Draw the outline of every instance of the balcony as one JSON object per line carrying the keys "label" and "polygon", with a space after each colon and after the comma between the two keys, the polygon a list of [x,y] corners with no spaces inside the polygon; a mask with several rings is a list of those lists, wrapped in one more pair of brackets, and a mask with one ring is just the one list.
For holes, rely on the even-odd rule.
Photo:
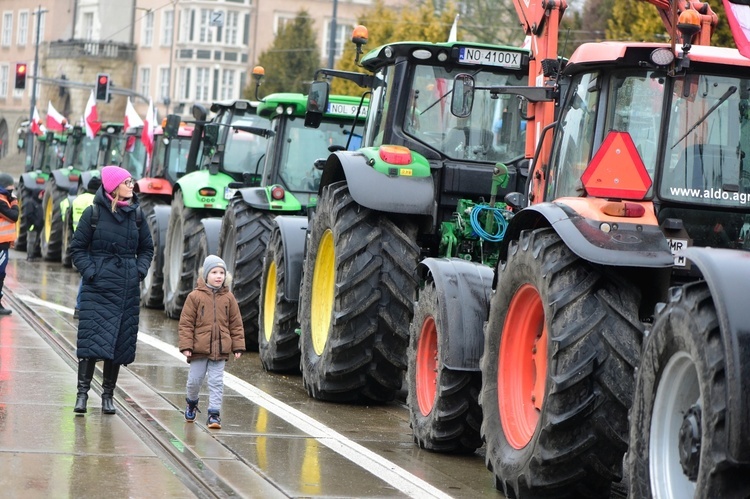
{"label": "balcony", "polygon": [[135,57],[136,45],[106,41],[78,40],[70,40],[64,41],[58,40],[50,43],[47,57],[51,59],[75,59],[87,57],[114,59],[125,61],[134,61]]}

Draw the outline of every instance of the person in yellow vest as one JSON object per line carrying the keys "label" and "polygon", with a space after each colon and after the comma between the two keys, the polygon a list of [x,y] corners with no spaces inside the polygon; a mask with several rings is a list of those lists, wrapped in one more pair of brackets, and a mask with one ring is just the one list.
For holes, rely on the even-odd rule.
{"label": "person in yellow vest", "polygon": [[[97,176],[92,176],[87,185],[86,192],[79,195],[74,199],[71,205],[72,214],[71,219],[73,231],[75,232],[79,221],[85,209],[89,206],[93,204],[96,191],[102,186],[101,178]],[[81,278],[74,313],[74,319],[78,319],[79,313],[80,299],[82,284],[82,280]]]}
{"label": "person in yellow vest", "polygon": [[16,230],[15,226],[19,214],[17,201],[13,193],[14,185],[14,179],[8,174],[4,173],[0,173],[0,316],[5,315],[10,315],[13,311],[3,307],[2,302],[4,281],[6,276],[6,269],[9,257],[9,250],[16,237]]}

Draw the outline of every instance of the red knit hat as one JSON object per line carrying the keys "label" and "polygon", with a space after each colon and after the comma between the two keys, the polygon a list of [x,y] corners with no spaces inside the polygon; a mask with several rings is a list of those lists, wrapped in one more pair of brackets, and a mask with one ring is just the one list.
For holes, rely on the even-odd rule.
{"label": "red knit hat", "polygon": [[117,166],[105,166],[101,171],[101,178],[103,187],[106,193],[111,193],[124,181],[131,177],[131,174],[126,170]]}

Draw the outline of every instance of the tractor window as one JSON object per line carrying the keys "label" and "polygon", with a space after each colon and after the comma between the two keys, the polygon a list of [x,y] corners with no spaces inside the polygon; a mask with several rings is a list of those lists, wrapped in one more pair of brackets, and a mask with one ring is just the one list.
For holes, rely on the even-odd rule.
{"label": "tractor window", "polygon": [[[522,118],[517,96],[503,95],[494,99],[486,89],[477,88],[471,115],[465,118],[458,118],[450,112],[453,77],[464,69],[450,71],[446,68],[430,66],[416,66],[409,102],[403,126],[404,132],[451,159],[490,162],[504,161],[508,162],[524,156],[526,123]],[[522,73],[495,73],[480,71],[473,74],[477,87],[515,86],[526,85],[527,77]]]}
{"label": "tractor window", "polygon": [[585,73],[576,77],[571,83],[567,100],[572,105],[566,106],[560,117],[558,127],[555,132],[554,147],[551,158],[551,167],[547,185],[547,199],[569,196],[580,196],[582,192],[581,177],[590,159],[593,142],[596,111],[599,96],[598,81],[599,73]]}
{"label": "tractor window", "polygon": [[750,166],[747,155],[750,150],[750,96],[748,80],[733,77],[709,75],[692,75],[676,80],[672,96],[671,109],[665,147],[664,171],[660,187],[660,196],[665,199],[693,204],[742,208],[750,208]]}
{"label": "tractor window", "polygon": [[324,120],[318,128],[304,128],[304,119],[291,117],[286,128],[285,144],[282,149],[282,154],[279,164],[279,175],[285,187],[290,191],[317,192],[319,184],[321,172],[314,168],[314,162],[319,159],[328,157],[330,153],[328,148],[333,145],[346,146],[352,123],[333,122]]}
{"label": "tractor window", "polygon": [[390,109],[389,103],[391,99],[391,90],[394,86],[393,78],[394,72],[393,68],[385,67],[375,74],[376,81],[380,81],[381,85],[377,86],[373,91],[365,128],[365,143],[376,147],[382,145],[384,133],[388,127],[387,123],[393,123],[388,116]]}
{"label": "tractor window", "polygon": [[[141,140],[134,135],[127,135],[124,148],[127,153],[123,162],[123,167],[136,179],[144,178],[147,154],[146,153],[145,146]],[[161,145],[158,141],[155,145],[155,155],[160,149]]]}
{"label": "tractor window", "polygon": [[[189,151],[191,139],[190,137],[179,136],[171,139],[168,146],[169,150],[169,159],[166,177],[175,182],[179,175],[184,174],[187,168],[188,153]],[[202,151],[199,149],[197,161],[195,162],[200,163],[201,160],[200,155]]]}
{"label": "tractor window", "polygon": [[[266,146],[266,139],[257,135],[233,129],[230,130],[227,136],[224,154],[223,167],[224,171],[229,173],[258,172],[262,171],[262,165],[259,165],[265,152]],[[256,124],[249,126],[258,126]]]}

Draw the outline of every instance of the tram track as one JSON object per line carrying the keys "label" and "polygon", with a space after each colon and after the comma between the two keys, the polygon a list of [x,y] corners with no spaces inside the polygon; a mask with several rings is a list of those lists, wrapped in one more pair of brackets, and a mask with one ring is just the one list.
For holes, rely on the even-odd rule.
{"label": "tram track", "polygon": [[[128,396],[121,388],[117,386],[114,397],[118,409],[117,414],[156,455],[164,464],[196,497],[203,499],[238,497],[231,485],[207,466],[203,465],[202,460],[186,446],[180,445],[178,439],[173,435],[132,398]],[[74,374],[77,368],[78,359],[75,355],[75,347],[53,328],[10,289],[6,289],[5,298],[10,302],[15,313],[22,317],[71,368]],[[90,388],[100,395],[102,390],[100,381],[94,377]]]}

